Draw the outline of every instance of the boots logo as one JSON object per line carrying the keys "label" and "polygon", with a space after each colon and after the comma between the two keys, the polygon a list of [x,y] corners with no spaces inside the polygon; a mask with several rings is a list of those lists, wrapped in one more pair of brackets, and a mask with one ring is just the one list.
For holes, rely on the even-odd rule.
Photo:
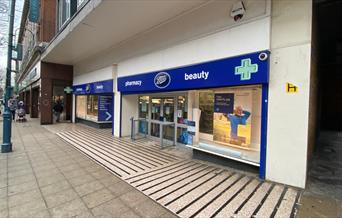
{"label": "boots logo", "polygon": [[162,89],[168,87],[171,81],[171,79],[170,75],[166,72],[161,72],[157,74],[154,78],[154,83],[157,88]]}
{"label": "boots logo", "polygon": [[90,93],[90,84],[87,84],[86,89],[86,93]]}

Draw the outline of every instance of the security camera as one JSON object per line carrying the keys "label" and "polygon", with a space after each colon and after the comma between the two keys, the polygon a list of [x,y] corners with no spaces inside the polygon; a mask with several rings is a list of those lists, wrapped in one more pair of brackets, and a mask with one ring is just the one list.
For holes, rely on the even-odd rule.
{"label": "security camera", "polygon": [[231,11],[230,16],[234,18],[234,21],[238,21],[238,20],[242,19],[242,18],[245,13],[246,12],[245,7],[242,1],[238,1],[240,2],[236,2],[233,6]]}
{"label": "security camera", "polygon": [[264,61],[268,58],[268,57],[267,53],[263,52],[259,54],[259,60]]}

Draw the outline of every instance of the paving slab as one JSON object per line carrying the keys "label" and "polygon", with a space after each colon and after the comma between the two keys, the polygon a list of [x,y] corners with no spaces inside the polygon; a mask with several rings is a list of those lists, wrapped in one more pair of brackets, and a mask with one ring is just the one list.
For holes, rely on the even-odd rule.
{"label": "paving slab", "polygon": [[100,190],[99,190],[84,196],[83,198],[82,196],[83,201],[84,201],[88,208],[94,208],[94,207],[106,202],[114,198],[115,197],[110,190],[109,190],[105,188]]}

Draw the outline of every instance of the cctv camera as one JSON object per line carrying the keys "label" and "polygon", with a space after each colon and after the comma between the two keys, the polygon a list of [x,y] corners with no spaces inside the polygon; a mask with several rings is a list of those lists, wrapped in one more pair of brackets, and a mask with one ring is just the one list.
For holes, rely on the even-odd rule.
{"label": "cctv camera", "polygon": [[259,60],[264,61],[268,58],[268,57],[267,53],[263,52],[259,54]]}
{"label": "cctv camera", "polygon": [[235,3],[232,8],[230,15],[234,18],[234,21],[238,21],[238,20],[242,19],[243,15],[244,15],[246,10],[245,9],[244,5],[242,1],[238,1],[240,2]]}

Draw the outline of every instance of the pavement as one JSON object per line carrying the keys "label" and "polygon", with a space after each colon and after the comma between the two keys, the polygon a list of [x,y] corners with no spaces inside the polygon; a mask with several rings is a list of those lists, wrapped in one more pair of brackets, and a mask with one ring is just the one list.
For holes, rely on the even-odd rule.
{"label": "pavement", "polygon": [[309,163],[308,179],[306,188],[302,195],[299,209],[297,217],[302,218],[306,218],[313,217],[317,218],[336,217],[342,217],[342,133],[334,131],[322,131],[320,135],[314,156]]}
{"label": "pavement", "polygon": [[[12,136],[13,152],[5,154],[0,154],[0,218],[15,217],[21,218],[28,217],[36,218],[59,217],[161,217],[177,217],[134,188],[63,141],[56,135],[41,127],[37,122],[31,120],[26,123],[14,123]],[[2,133],[2,121],[0,126]]]}
{"label": "pavement", "polygon": [[[20,218],[29,217],[153,217],[189,217],[189,214],[196,217],[209,217],[192,212],[198,205],[194,204],[180,204],[176,200],[180,200],[193,203],[195,200],[206,205],[206,209],[210,208],[214,215],[224,217],[226,213],[222,214],[218,212],[234,212],[239,211],[248,212],[255,217],[294,217],[297,213],[297,217],[341,217],[341,205],[339,201],[308,191],[301,197],[290,187],[259,181],[249,174],[244,175],[237,171],[233,172],[229,169],[206,165],[188,160],[189,156],[179,156],[179,152],[171,150],[165,152],[177,159],[149,171],[145,169],[131,175],[117,175],[107,167],[89,158],[56,133],[65,132],[64,136],[75,132],[85,138],[90,137],[80,131],[79,126],[69,124],[40,126],[37,120],[30,120],[26,123],[14,123],[12,136],[13,152],[5,154],[0,154],[0,217],[16,217]],[[185,173],[201,170],[206,167],[208,180],[199,181],[197,187],[211,188],[203,192],[188,187],[191,176],[184,177]],[[178,189],[180,183],[184,184],[184,188],[188,190],[189,196],[173,190],[171,197],[163,194],[166,198],[152,198],[158,195],[156,184],[164,184],[167,191],[174,186]],[[168,169],[176,164],[185,165],[182,174],[174,169],[175,176],[171,175]],[[295,195],[300,200],[298,213],[293,212],[297,204],[293,204]],[[231,183],[234,190],[225,188],[223,183]],[[263,204],[255,204],[254,199],[263,199]],[[215,211],[215,203],[221,203],[220,210]],[[229,190],[222,194],[217,194],[216,190]],[[160,180],[154,180],[150,178],[151,173]],[[181,182],[175,178],[179,175],[183,175]],[[229,197],[228,202],[219,202]],[[246,217],[240,214],[231,217]],[[2,122],[0,122],[0,129],[2,133]],[[253,208],[258,208],[258,215]],[[189,161],[184,164],[180,161]],[[209,171],[215,173],[210,175]],[[244,205],[239,206],[243,201]],[[157,151],[153,151],[156,156]]]}

